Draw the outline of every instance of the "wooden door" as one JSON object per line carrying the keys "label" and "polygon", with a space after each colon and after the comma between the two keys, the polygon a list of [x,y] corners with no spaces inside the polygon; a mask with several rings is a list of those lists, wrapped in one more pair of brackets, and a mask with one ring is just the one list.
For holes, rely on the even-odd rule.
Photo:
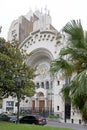
{"label": "wooden door", "polygon": [[35,110],[35,100],[33,100],[32,103],[32,110]]}
{"label": "wooden door", "polygon": [[44,100],[40,100],[39,103],[39,108],[40,110],[44,110],[45,106],[45,101]]}

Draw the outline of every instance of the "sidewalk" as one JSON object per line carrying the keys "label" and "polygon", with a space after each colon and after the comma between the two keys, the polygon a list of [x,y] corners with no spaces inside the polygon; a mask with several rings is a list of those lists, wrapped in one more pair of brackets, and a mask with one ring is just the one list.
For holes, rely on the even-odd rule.
{"label": "sidewalk", "polygon": [[67,128],[71,128],[75,130],[87,130],[87,125],[76,124],[68,123],[61,123],[56,120],[52,121],[54,120],[49,120],[48,118],[47,123],[48,126],[60,127]]}

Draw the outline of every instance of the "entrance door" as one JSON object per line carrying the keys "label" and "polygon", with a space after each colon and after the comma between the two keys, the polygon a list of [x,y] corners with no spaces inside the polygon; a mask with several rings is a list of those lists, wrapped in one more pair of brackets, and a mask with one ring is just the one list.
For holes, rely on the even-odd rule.
{"label": "entrance door", "polygon": [[33,99],[32,104],[32,110],[35,110],[35,101]]}
{"label": "entrance door", "polygon": [[45,101],[44,100],[40,100],[39,103],[39,108],[42,112],[44,110],[45,106]]}

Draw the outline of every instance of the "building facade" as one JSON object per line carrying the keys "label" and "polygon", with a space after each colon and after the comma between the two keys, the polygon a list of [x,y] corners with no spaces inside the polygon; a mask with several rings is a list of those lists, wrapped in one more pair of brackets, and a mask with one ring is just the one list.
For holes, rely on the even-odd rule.
{"label": "building facade", "polygon": [[[78,123],[76,124],[82,123],[81,115],[72,107],[71,103],[66,102],[64,101],[60,92],[62,87],[63,87],[66,82],[65,78],[64,80],[60,72],[55,76],[53,77],[50,72],[50,67],[51,61],[57,58],[62,47],[64,47],[66,44],[64,36],[53,27],[51,21],[52,23],[51,17],[48,11],[46,11],[43,13],[38,10],[37,10],[33,13],[30,9],[30,12],[24,16],[20,16],[17,20],[13,21],[10,27],[8,34],[8,40],[11,41],[12,41],[13,38],[16,37],[20,44],[19,46],[21,50],[25,51],[27,54],[32,53],[32,55],[27,58],[26,61],[27,64],[33,67],[37,66],[37,70],[36,73],[40,75],[36,76],[34,80],[35,84],[35,90],[36,92],[34,96],[30,98],[28,97],[25,98],[25,100],[21,101],[20,108],[22,110],[26,110],[30,111],[31,110],[34,112],[48,112],[49,115],[52,114],[58,115],[61,119],[61,122]],[[8,98],[3,100],[3,111],[9,111],[16,112],[17,110],[16,104],[18,99],[10,97]]]}

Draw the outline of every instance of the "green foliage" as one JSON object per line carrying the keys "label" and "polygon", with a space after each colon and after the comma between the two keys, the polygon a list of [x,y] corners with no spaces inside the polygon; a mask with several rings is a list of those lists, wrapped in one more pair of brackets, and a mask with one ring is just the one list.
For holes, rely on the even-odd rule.
{"label": "green foliage", "polygon": [[[52,60],[51,69],[51,73],[53,74],[58,72],[59,71],[63,72],[63,77],[65,75],[69,75],[67,76],[71,75],[73,66],[74,65],[70,62],[69,62],[61,57],[60,58],[53,61]],[[67,72],[67,70],[68,70],[68,71]]]}
{"label": "green foliage", "polygon": [[33,79],[35,76],[35,69],[27,65],[26,64],[23,59],[27,57],[22,53],[21,52],[18,48],[17,43],[15,43],[15,45],[9,43],[4,40],[5,39],[0,38],[0,98],[4,98],[9,96],[9,95],[13,96],[17,96],[17,89],[18,89],[16,84],[15,83],[15,78],[13,77],[18,76],[19,76],[21,81],[21,76],[24,75],[25,81],[25,83],[22,83],[22,85],[20,89],[21,97],[26,96],[24,95],[31,96],[34,94],[34,89],[33,89],[35,85],[34,84]]}
{"label": "green foliage", "polygon": [[70,82],[64,86],[61,91],[65,100],[67,100],[69,97],[71,100],[73,105],[79,110],[82,115],[84,121],[87,122],[87,32],[83,30],[80,19],[76,21],[74,20],[73,20],[69,22],[64,26],[63,31],[68,35],[68,39],[67,42],[66,47],[65,47],[61,49],[59,54],[59,58],[53,61],[51,65],[51,71],[53,74],[58,73],[59,70],[65,78],[70,77],[72,77]]}

